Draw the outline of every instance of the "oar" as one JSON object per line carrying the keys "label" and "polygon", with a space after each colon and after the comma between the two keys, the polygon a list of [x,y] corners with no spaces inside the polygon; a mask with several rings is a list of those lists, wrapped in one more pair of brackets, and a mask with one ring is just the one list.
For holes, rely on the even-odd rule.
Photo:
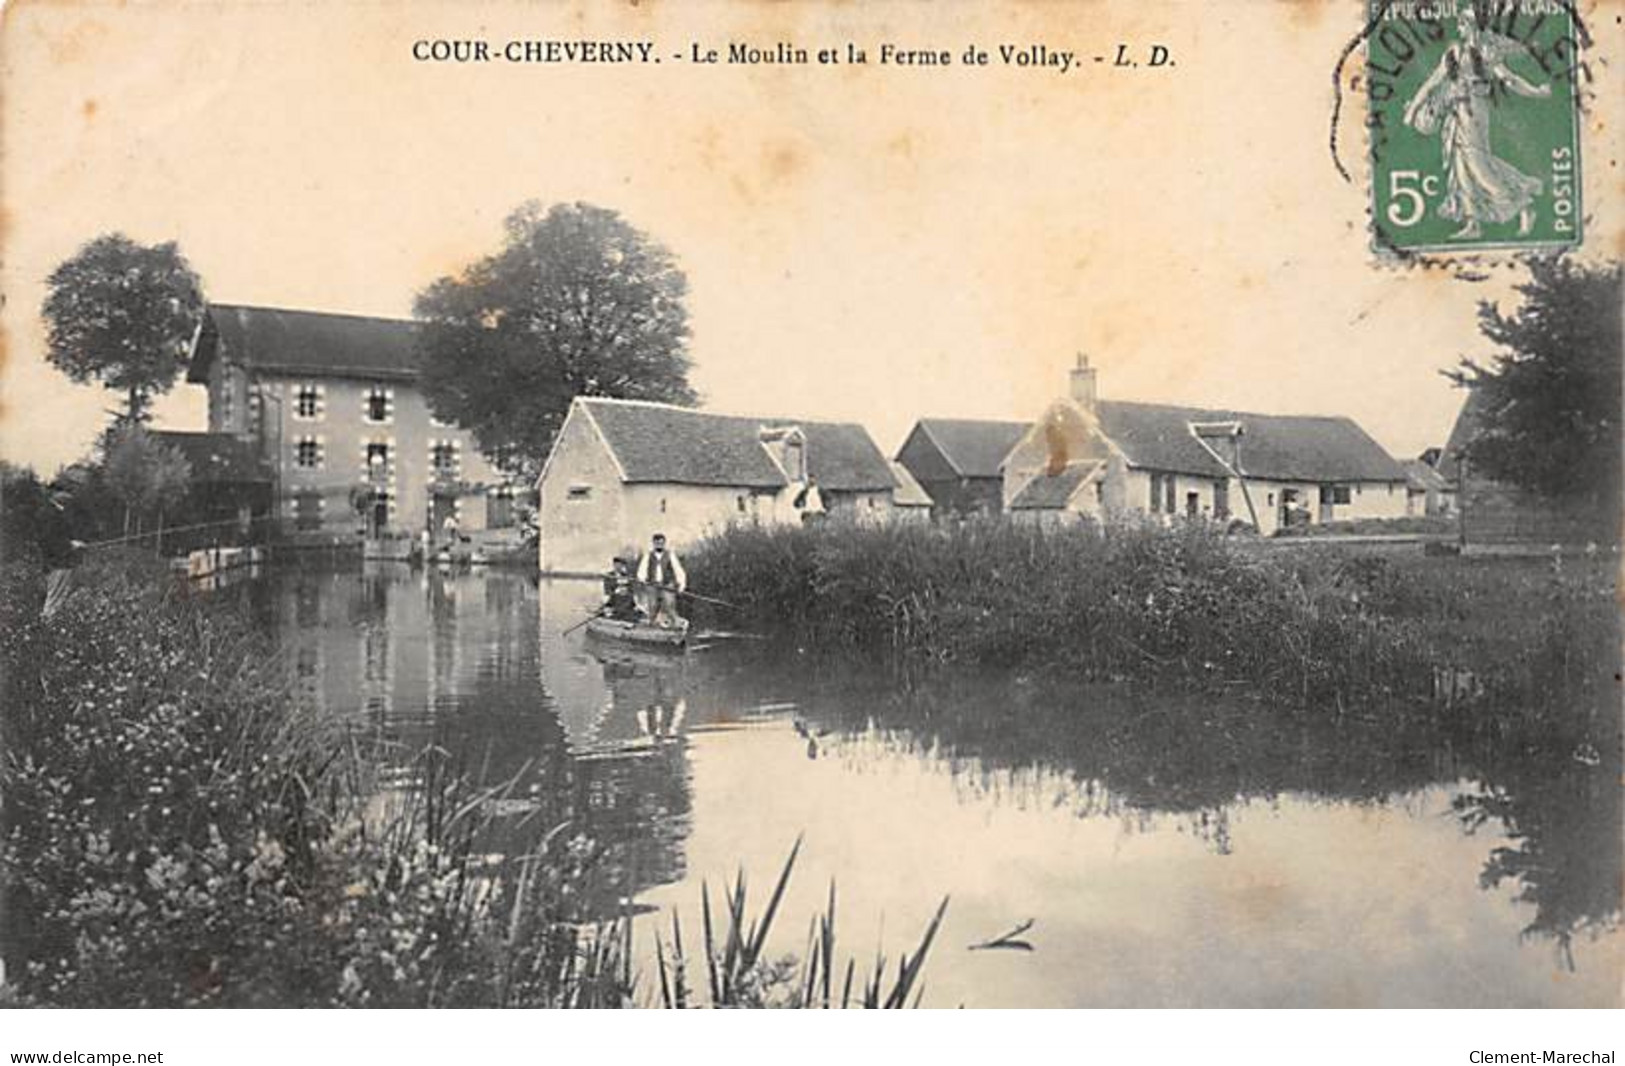
{"label": "oar", "polygon": [[[729,602],[695,593],[687,590],[671,590],[680,595],[734,610],[743,612],[745,608]],[[654,583],[635,579],[629,579],[635,585],[650,588],[665,588]]]}
{"label": "oar", "polygon": [[600,612],[594,612],[562,632],[560,637],[566,636],[587,624],[595,618],[600,617]]}

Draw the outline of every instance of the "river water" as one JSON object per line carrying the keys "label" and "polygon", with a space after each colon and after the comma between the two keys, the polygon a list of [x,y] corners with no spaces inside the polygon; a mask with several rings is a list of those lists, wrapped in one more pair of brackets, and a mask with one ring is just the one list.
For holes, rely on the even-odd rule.
{"label": "river water", "polygon": [[[537,834],[564,820],[608,848],[620,897],[637,910],[644,945],[674,907],[696,931],[701,881],[715,891],[742,866],[758,904],[798,838],[803,842],[772,947],[797,952],[835,881],[840,952],[866,962],[911,949],[944,895],[950,907],[925,971],[926,1006],[1614,1006],[1622,980],[1620,798],[1618,753],[1457,753],[1425,728],[1325,716],[1293,721],[1249,701],[1078,687],[1056,690],[1009,677],[895,677],[745,640],[716,639],[684,655],[606,647],[573,626],[599,598],[595,585],[498,571],[449,574],[387,565],[346,572],[274,570],[245,593],[282,643],[296,682],[325,714],[376,740],[396,788],[412,788],[411,754],[433,743],[472,779],[514,782],[513,801]],[[1031,919],[1021,948],[970,950]]]}

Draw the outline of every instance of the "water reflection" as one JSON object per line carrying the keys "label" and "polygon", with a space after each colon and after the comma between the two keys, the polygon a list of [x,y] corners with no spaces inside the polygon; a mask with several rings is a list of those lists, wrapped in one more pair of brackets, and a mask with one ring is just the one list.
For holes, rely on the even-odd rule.
{"label": "water reflection", "polygon": [[1498,760],[1491,777],[1456,796],[1453,807],[1466,831],[1499,830],[1506,842],[1493,847],[1479,878],[1486,890],[1515,885],[1517,898],[1535,911],[1522,932],[1525,937],[1552,943],[1562,967],[1574,972],[1576,938],[1593,940],[1618,930],[1625,873],[1625,841],[1621,837],[1622,809],[1617,761],[1610,773],[1600,756],[1595,766],[1571,753],[1548,752],[1516,760]]}
{"label": "water reflection", "polygon": [[[886,678],[745,642],[684,655],[622,648],[568,630],[599,595],[590,583],[542,582],[507,572],[448,574],[382,567],[357,573],[276,572],[248,593],[285,644],[294,681],[310,701],[366,738],[393,789],[422,788],[426,747],[441,753],[444,768],[484,783],[511,782],[506,837],[492,846],[516,853],[564,822],[594,838],[609,852],[613,897],[655,907],[693,907],[699,879],[722,880],[739,864],[765,877],[800,833],[809,843],[786,913],[813,911],[833,877],[842,885],[844,933],[865,944],[909,936],[944,892],[955,897],[926,999],[939,1005],[1370,1004],[1508,1005],[1614,1003],[1620,977],[1620,805],[1618,733],[1599,739],[1591,764],[1562,754],[1457,750],[1428,724],[1272,713],[1253,701],[1093,688],[1048,688],[1003,678]],[[1032,917],[1032,954],[963,950]]]}

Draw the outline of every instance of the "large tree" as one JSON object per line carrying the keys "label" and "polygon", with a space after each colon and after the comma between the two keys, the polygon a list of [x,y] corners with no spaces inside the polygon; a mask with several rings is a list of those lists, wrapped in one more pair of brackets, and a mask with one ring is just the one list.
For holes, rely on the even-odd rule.
{"label": "large tree", "polygon": [[509,469],[534,472],[545,457],[572,399],[580,394],[693,404],[697,396],[688,383],[686,280],[669,251],[612,211],[582,203],[543,207],[529,202],[507,217],[503,249],[454,276],[438,279],[417,296],[414,309],[422,324],[419,339],[423,387],[435,415],[471,430],[488,456]]}
{"label": "large tree", "polygon": [[1467,358],[1448,376],[1473,390],[1479,432],[1464,448],[1467,461],[1476,472],[1559,502],[1617,507],[1621,461],[1621,266],[1587,267],[1562,259],[1531,262],[1531,278],[1518,288],[1523,302],[1509,314],[1487,301],[1480,306],[1481,331],[1503,349],[1486,365]]}
{"label": "large tree", "polygon": [[200,281],[173,241],[145,247],[116,232],[96,238],[55,269],[47,280],[48,294],[42,309],[48,328],[48,360],[77,383],[96,381],[125,395],[124,421],[141,422],[147,417],[152,397],[169,391],[184,365],[187,349],[204,310]]}

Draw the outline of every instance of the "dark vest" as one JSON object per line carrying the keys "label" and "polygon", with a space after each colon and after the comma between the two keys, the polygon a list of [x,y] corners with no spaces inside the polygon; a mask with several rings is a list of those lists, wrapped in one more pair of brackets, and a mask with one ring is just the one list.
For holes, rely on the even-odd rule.
{"label": "dark vest", "polygon": [[651,552],[649,556],[649,574],[648,579],[650,583],[665,587],[669,586],[674,587],[676,583],[675,576],[671,563],[671,555],[669,551],[659,553]]}

